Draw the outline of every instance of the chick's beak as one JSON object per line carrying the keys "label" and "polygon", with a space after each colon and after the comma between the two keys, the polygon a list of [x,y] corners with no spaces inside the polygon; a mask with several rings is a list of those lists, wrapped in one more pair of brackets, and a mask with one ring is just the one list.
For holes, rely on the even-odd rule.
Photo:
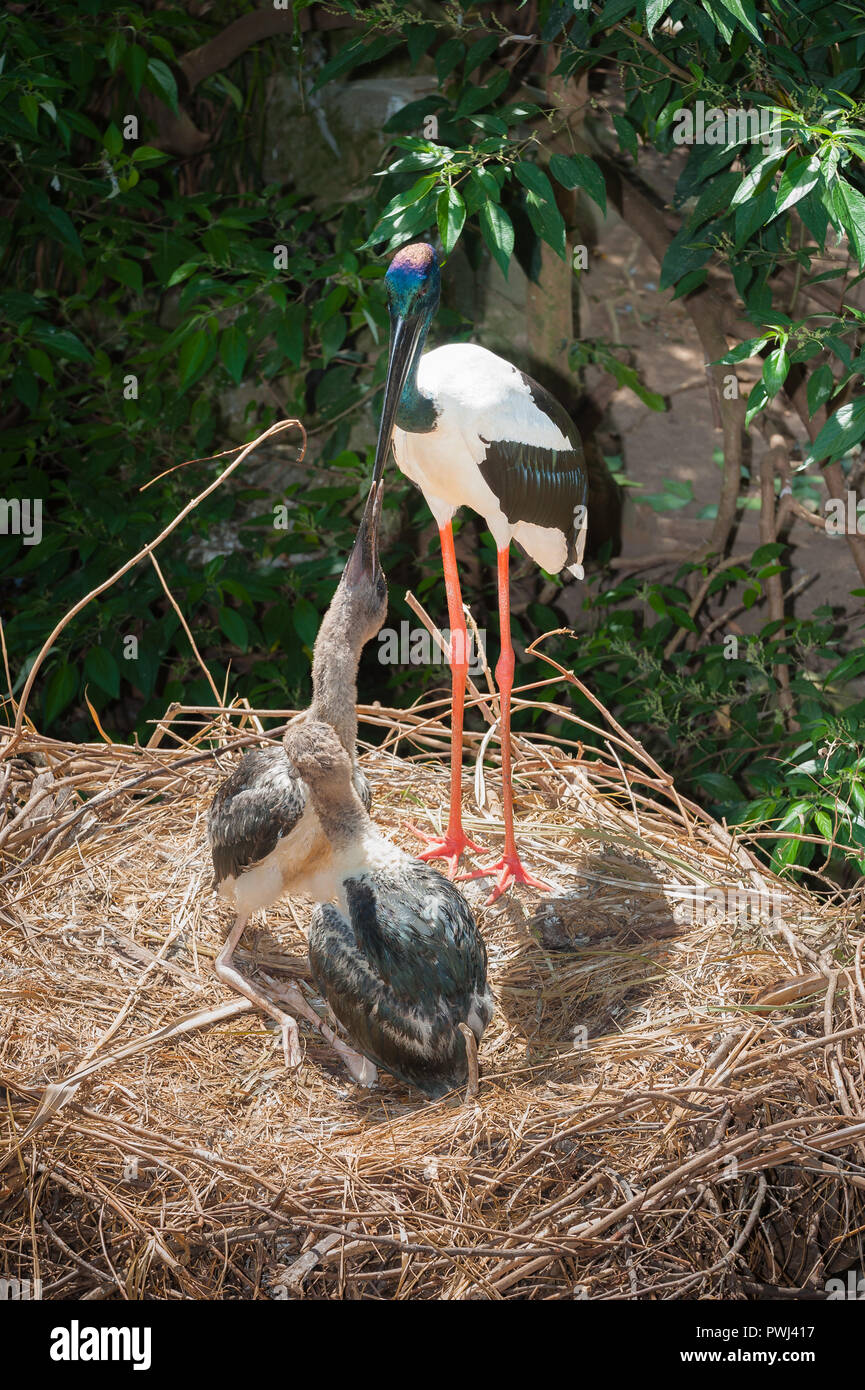
{"label": "chick's beak", "polygon": [[355,541],[344,570],[344,580],[349,585],[357,585],[363,581],[372,582],[377,578],[380,572],[378,549],[378,530],[382,506],[384,483],[373,481],[359,526]]}

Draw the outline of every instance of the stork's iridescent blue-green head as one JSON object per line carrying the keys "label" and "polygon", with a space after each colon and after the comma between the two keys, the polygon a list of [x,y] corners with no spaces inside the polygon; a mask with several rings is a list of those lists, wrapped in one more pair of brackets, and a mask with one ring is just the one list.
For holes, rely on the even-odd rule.
{"label": "stork's iridescent blue-green head", "polygon": [[431,405],[417,394],[417,366],[431,320],[437,308],[440,294],[440,275],[436,255],[432,247],[424,243],[416,243],[403,248],[393,257],[385,278],[391,324],[389,360],[373,476],[373,484],[381,478],[398,412],[406,417],[406,424],[413,429],[425,430],[431,428],[433,420]]}

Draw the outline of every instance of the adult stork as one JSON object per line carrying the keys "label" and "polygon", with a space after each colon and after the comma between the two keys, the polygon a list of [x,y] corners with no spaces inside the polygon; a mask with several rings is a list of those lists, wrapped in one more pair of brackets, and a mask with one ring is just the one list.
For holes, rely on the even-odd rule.
{"label": "adult stork", "polygon": [[[251,914],[274,903],[287,892],[317,895],[330,883],[332,848],[313,806],[303,779],[281,744],[248,752],[215,794],[207,821],[217,894],[235,907],[235,922],[215,963],[216,975],[267,1012],[280,1024],[287,1067],[297,1067],[301,1057],[295,1013],[301,1015],[316,1026],[345,1062],[355,1079],[364,1082],[370,1069],[364,1059],[345,1046],[306,1003],[297,986],[280,986],[271,979],[272,993],[261,990],[239,972],[231,959]],[[323,619],[315,642],[312,669],[313,700],[306,717],[330,725],[352,771],[355,790],[367,808],[370,803],[370,788],[355,761],[357,673],[361,650],[380,630],[387,611],[387,585],[379,564],[377,537],[384,483],[372,485],[354,544],[330,606]],[[274,994],[291,1004],[291,1015],[277,1006]]]}
{"label": "adult stork", "polygon": [[514,882],[546,890],[548,886],[525,870],[518,856],[514,835],[511,742],[511,699],[515,656],[510,633],[509,548],[514,539],[546,572],[567,569],[581,579],[587,520],[587,473],[580,436],[566,412],[544,388],[507,361],[480,346],[467,343],[451,344],[423,353],[424,343],[441,294],[439,268],[433,248],[418,242],[395,253],[385,278],[391,323],[390,351],[373,480],[380,478],[392,439],[397,465],[421,489],[439,528],[451,632],[452,710],[451,787],[448,825],[443,837],[420,836],[431,843],[422,858],[445,857],[452,877],[464,849],[480,851],[465,835],[460,811],[464,696],[468,662],[468,642],[454,547],[452,519],[459,506],[469,506],[483,517],[497,545],[501,646],[496,671],[500,702],[505,847],[499,861],[466,877],[500,876],[487,902],[493,902]]}
{"label": "adult stork", "polygon": [[477,1091],[477,1046],[495,1007],[486,980],[487,952],[469,907],[459,890],[437,871],[397,848],[373,825],[352,781],[352,765],[345,749],[329,725],[312,721],[291,726],[284,737],[287,754],[309,789],[317,816],[334,854],[329,875],[308,931],[310,965],[314,980],[352,1044],[371,1066],[365,1084],[372,1084],[378,1066],[436,1098],[469,1080],[468,1097]]}

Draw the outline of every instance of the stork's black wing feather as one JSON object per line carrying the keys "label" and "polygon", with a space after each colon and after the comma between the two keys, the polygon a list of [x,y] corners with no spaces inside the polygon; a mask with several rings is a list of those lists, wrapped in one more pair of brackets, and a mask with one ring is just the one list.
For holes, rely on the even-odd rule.
{"label": "stork's black wing feather", "polygon": [[366,873],[345,881],[348,918],[330,904],[317,909],[309,929],[309,952],[312,975],[355,1047],[376,1064],[435,1097],[465,1081],[467,1069],[464,1038],[457,1025],[472,1016],[479,1038],[494,1009],[486,982],[487,952],[468,905],[454,885],[419,860],[403,871]]}
{"label": "stork's black wing feather", "polygon": [[236,768],[215,793],[208,816],[208,833],[217,883],[229,876],[236,876],[271,853],[280,839],[290,834],[301,818],[309,796],[305,785],[289,761],[281,745],[270,748],[256,749],[246,754]]}
{"label": "stork's black wing feather", "polygon": [[487,452],[479,465],[481,473],[495,495],[504,514],[510,524],[521,521],[558,529],[566,536],[568,543],[568,563],[574,563],[577,535],[582,523],[577,510],[587,503],[588,477],[582,443],[575,426],[565,410],[554,397],[529,376],[519,373],[530,392],[533,403],[541,413],[551,419],[567,440],[569,447],[558,450],[507,439],[483,439]]}

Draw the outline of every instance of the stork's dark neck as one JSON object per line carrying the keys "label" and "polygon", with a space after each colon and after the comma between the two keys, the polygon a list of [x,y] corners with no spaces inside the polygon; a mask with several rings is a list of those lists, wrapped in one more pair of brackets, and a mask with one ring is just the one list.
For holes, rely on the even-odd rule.
{"label": "stork's dark neck", "polygon": [[433,399],[421,391],[418,382],[418,372],[419,364],[425,345],[432,314],[430,309],[413,354],[395,418],[396,427],[410,433],[429,433],[435,428],[437,413]]}
{"label": "stork's dark neck", "polygon": [[363,625],[359,623],[350,598],[341,583],[321,624],[314,648],[312,671],[313,697],[310,708],[310,718],[329,724],[335,731],[342,745],[353,760],[357,735],[357,676],[360,657],[366,639]]}

